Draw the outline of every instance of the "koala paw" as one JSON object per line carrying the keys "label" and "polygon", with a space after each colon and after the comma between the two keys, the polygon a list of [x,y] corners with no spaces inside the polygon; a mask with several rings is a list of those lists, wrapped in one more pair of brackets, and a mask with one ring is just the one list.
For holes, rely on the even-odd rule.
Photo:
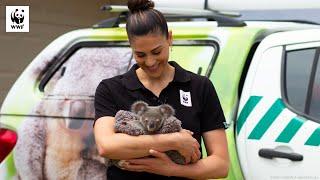
{"label": "koala paw", "polygon": [[129,135],[136,136],[145,134],[145,133],[138,120],[133,120],[131,121],[116,121],[115,128],[115,132],[120,133],[124,133]]}
{"label": "koala paw", "polygon": [[168,118],[164,123],[162,127],[159,131],[159,133],[164,134],[168,133],[179,132],[181,129],[181,121],[176,118],[177,117],[172,116]]}
{"label": "koala paw", "polygon": [[129,111],[128,111],[121,110],[117,112],[115,116],[116,121],[128,121],[137,120],[137,118],[135,114]]}
{"label": "koala paw", "polygon": [[185,159],[179,152],[174,150],[172,150],[164,152],[168,155],[171,160],[177,164],[185,165],[186,163]]}

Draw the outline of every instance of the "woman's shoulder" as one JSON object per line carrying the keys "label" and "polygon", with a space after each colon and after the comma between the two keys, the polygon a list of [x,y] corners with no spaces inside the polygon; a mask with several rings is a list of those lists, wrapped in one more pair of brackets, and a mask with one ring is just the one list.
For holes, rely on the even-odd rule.
{"label": "woman's shoulder", "polygon": [[184,71],[186,75],[190,81],[190,87],[196,91],[201,97],[205,97],[209,94],[215,92],[215,88],[212,81],[206,76],[201,75],[184,69]]}
{"label": "woman's shoulder", "polygon": [[197,74],[182,67],[176,62],[174,61],[170,61],[170,64],[174,66],[174,67],[178,69],[177,70],[176,72],[180,78],[182,76],[183,78],[181,79],[185,80],[189,80],[193,83],[199,84],[199,83],[201,84],[206,83],[210,80],[207,77],[199,74]]}
{"label": "woman's shoulder", "polygon": [[113,90],[111,89],[120,88],[124,85],[122,83],[123,75],[117,75],[117,76],[106,78],[100,81],[99,85],[98,83],[98,88],[105,88],[103,89],[107,88]]}
{"label": "woman's shoulder", "polygon": [[190,71],[186,71],[186,72],[190,78],[191,82],[191,83],[199,85],[203,85],[205,86],[210,85],[210,81],[211,82],[207,76],[200,75],[192,72]]}

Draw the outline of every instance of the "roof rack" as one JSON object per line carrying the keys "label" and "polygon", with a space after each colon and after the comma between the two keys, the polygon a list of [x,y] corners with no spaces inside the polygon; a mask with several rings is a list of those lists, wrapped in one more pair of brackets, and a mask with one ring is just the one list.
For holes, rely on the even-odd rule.
{"label": "roof rack", "polygon": [[127,12],[123,12],[121,13],[116,17],[109,18],[101,21],[94,25],[93,24],[93,28],[106,28],[119,27],[119,25],[121,22],[125,22],[127,18]]}
{"label": "roof rack", "polygon": [[[217,21],[218,25],[218,26],[229,27],[241,27],[246,26],[245,22],[244,21],[232,18],[233,17],[238,17],[241,15],[237,13],[224,12],[224,13],[216,11],[208,10],[202,9],[204,10],[192,9],[170,8],[162,8],[160,7],[156,9],[163,13],[167,20],[171,20],[188,19],[202,18],[206,19],[210,21]],[[129,10],[128,10],[127,6],[110,5],[106,5],[101,7],[101,10],[105,11],[114,12],[120,13],[118,17],[115,17],[104,20],[94,25],[93,28],[102,28],[119,27],[120,22],[125,22],[128,15]]]}
{"label": "roof rack", "polygon": [[[219,14],[231,17],[240,17],[241,15],[241,14],[237,12],[225,11],[218,11],[206,9],[199,9],[181,8],[162,7],[156,7],[154,8],[160,11],[164,14],[181,14],[188,15],[186,14],[197,15],[211,15],[213,12]],[[127,12],[129,11],[127,6],[119,5],[105,5],[100,8],[100,9],[104,11],[115,12]]]}

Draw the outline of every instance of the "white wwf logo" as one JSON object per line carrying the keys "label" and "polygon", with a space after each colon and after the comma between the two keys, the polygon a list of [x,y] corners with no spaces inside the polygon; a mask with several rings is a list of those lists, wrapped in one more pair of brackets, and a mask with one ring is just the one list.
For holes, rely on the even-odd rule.
{"label": "white wwf logo", "polygon": [[185,106],[190,107],[192,106],[191,97],[191,93],[189,92],[185,92],[182,90],[180,90],[180,103]]}
{"label": "white wwf logo", "polygon": [[29,32],[29,6],[6,6],[6,32]]}

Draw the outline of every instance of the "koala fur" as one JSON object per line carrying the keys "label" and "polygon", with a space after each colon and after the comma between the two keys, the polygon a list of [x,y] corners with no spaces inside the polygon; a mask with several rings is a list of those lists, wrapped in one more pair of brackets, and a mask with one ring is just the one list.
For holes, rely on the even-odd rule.
{"label": "koala fur", "polygon": [[91,128],[92,126],[92,122],[86,121],[65,119],[61,118],[57,119],[53,118],[36,118],[32,117],[25,120],[20,127],[18,131],[19,137],[14,152],[14,161],[16,166],[18,179],[71,179],[106,179],[106,160],[99,156],[95,145],[91,145],[86,142],[94,142]]}
{"label": "koala fur", "polygon": [[[83,97],[89,98],[93,96],[96,88],[101,80],[107,78],[126,72],[131,60],[131,49],[115,48],[90,48],[78,49],[63,65],[66,68],[62,74],[62,68],[54,74],[46,86],[45,91],[45,95],[41,100],[30,107],[30,116],[26,116],[18,129],[18,139],[14,151],[14,161],[16,169],[16,179],[35,180],[45,179],[49,180],[58,179],[76,180],[89,179],[106,179],[107,164],[108,160],[102,157],[98,154],[92,131],[92,121],[82,119],[95,116],[92,101],[83,100]],[[42,74],[52,62],[56,49],[60,50],[63,46],[55,48],[48,54],[42,54],[38,62],[35,63],[30,70],[31,78],[35,79],[42,76]],[[80,117],[80,119],[74,118],[67,117]]]}
{"label": "koala fur", "polygon": [[[148,106],[148,104],[142,101],[138,101],[133,104],[131,108],[131,112],[122,110],[118,111],[115,116],[116,121],[115,126],[115,132],[122,133],[135,136],[141,135],[152,134],[163,134],[177,132],[181,131],[181,121],[174,117],[174,110],[169,104],[165,104],[158,106]],[[166,153],[175,163],[180,164],[185,164],[185,158],[176,151],[167,151]],[[114,165],[118,166],[122,161],[115,160],[111,160],[109,166]]]}

